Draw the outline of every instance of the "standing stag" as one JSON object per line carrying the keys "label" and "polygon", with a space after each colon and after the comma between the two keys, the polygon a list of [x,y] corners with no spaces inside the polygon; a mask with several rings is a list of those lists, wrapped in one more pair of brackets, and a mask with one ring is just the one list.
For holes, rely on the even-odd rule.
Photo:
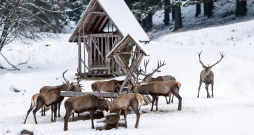
{"label": "standing stag", "polygon": [[155,81],[148,84],[141,85],[134,88],[134,93],[138,93],[144,95],[151,95],[153,99],[152,100],[152,106],[151,111],[153,110],[153,106],[156,99],[156,111],[158,111],[158,98],[155,97],[159,96],[167,96],[171,93],[177,97],[179,101],[178,106],[178,110],[181,110],[182,104],[182,98],[179,94],[179,90],[181,86],[181,84],[179,82],[175,81],[162,81],[164,82],[159,81]]}
{"label": "standing stag", "polygon": [[81,113],[86,111],[90,111],[90,115],[92,124],[92,129],[94,129],[93,116],[95,111],[98,109],[102,111],[104,110],[108,110],[108,107],[109,101],[102,99],[102,97],[98,98],[97,96],[90,94],[88,95],[75,97],[71,97],[66,100],[64,104],[66,110],[66,114],[64,118],[64,131],[68,130],[68,120],[72,113]]}
{"label": "standing stag", "polygon": [[[97,92],[99,90],[101,92],[118,92],[117,90],[120,84],[121,85],[123,82],[124,81],[110,80],[108,81],[98,81],[91,84],[91,87],[93,92]],[[119,85],[117,85],[118,83]]]}
{"label": "standing stag", "polygon": [[[74,85],[72,82],[71,85],[70,91],[77,92],[82,92],[82,88],[80,87],[84,87],[80,85],[79,82],[80,80],[78,79],[77,85]],[[46,91],[59,87],[57,86],[45,86],[40,89],[40,93],[46,92]],[[61,98],[58,104],[57,103],[58,117],[62,117],[60,115],[60,110],[61,102],[63,101],[64,97],[61,97]],[[45,107],[42,107],[41,112],[41,116],[45,116]],[[67,82],[67,81],[63,75],[64,80]],[[74,115],[73,118],[74,120]]]}
{"label": "standing stag", "polygon": [[[56,109],[57,104],[61,101],[63,97],[60,96],[60,92],[63,91],[70,91],[71,85],[69,82],[70,81],[65,80],[66,82],[61,85],[47,91],[46,91],[43,93],[33,95],[32,99],[31,100],[31,104],[30,108],[27,112],[27,115],[25,119],[24,124],[26,123],[26,120],[30,112],[33,110],[34,119],[36,124],[37,124],[36,115],[36,113],[41,107],[46,106],[51,106],[51,120],[52,122],[55,121],[56,115]],[[69,70],[66,70],[63,74],[64,77],[64,74]],[[36,107],[35,109],[33,108]],[[54,107],[54,111],[53,109]],[[54,113],[54,117],[53,115]]]}
{"label": "standing stag", "polygon": [[127,112],[131,106],[134,112],[137,116],[135,127],[136,128],[138,127],[140,116],[139,110],[140,110],[143,101],[143,97],[141,95],[133,93],[130,94],[122,94],[118,96],[118,97],[113,100],[113,102],[110,102],[108,106],[109,106],[110,111],[116,111],[117,113],[117,119],[116,130],[119,126],[119,123],[121,111],[124,111],[125,124],[125,128],[127,128],[127,119],[126,121],[127,116]]}
{"label": "standing stag", "polygon": [[[166,65],[166,63],[165,62],[161,63],[161,62],[162,61],[158,62],[158,65],[156,69],[152,72],[148,74],[146,74],[147,66],[149,62],[149,60],[145,60],[147,61],[144,61],[144,65],[145,69],[144,73],[141,74],[145,76],[143,80],[142,79],[141,83],[146,84],[151,83],[149,82],[160,81],[176,81],[175,77],[171,76],[172,75],[159,76],[155,78],[152,77],[153,74],[158,71],[159,67],[160,69],[161,67]],[[166,102],[168,104],[170,104],[170,101],[172,93],[169,93],[169,95],[165,96]],[[172,98],[172,102],[173,104],[173,100],[174,94]],[[169,101],[168,102],[167,97],[169,97]],[[157,99],[156,100],[157,102]]]}
{"label": "standing stag", "polygon": [[199,61],[204,69],[201,71],[200,76],[200,80],[199,85],[197,98],[199,98],[199,94],[200,88],[202,84],[202,82],[204,82],[206,86],[205,89],[206,87],[207,94],[207,98],[210,98],[210,95],[208,91],[208,87],[211,83],[212,94],[212,98],[213,96],[213,92],[214,78],[214,74],[211,69],[214,66],[220,62],[224,57],[223,51],[221,54],[220,52],[221,58],[221,59],[214,64],[210,66],[209,65],[207,66],[206,67],[200,59],[200,56],[202,52],[202,50],[199,54]]}

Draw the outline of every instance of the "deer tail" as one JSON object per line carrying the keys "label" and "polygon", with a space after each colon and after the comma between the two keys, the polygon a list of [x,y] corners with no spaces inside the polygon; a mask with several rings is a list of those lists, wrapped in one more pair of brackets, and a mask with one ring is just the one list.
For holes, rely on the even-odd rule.
{"label": "deer tail", "polygon": [[176,81],[174,82],[176,82],[179,89],[180,89],[181,85],[181,83]]}
{"label": "deer tail", "polygon": [[31,107],[34,108],[37,104],[37,100],[39,96],[39,94],[35,94],[35,96],[34,94],[31,100]]}
{"label": "deer tail", "polygon": [[138,109],[140,110],[141,107],[143,102],[143,97],[141,95],[137,94],[136,96],[138,103]]}

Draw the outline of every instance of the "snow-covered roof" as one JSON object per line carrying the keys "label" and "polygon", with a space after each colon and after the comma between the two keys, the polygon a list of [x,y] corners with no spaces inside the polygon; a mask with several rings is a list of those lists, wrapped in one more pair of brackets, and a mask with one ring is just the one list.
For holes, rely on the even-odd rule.
{"label": "snow-covered roof", "polygon": [[131,40],[135,43],[135,45],[139,46],[138,47],[142,52],[142,54],[143,52],[145,56],[149,55],[149,54],[144,45],[144,44],[139,42],[138,39],[137,39],[131,34],[129,34],[123,38],[109,53],[107,56],[107,58],[111,57],[111,56],[114,52],[115,50],[121,46],[122,46],[122,43],[124,43],[128,37],[132,39]]}
{"label": "snow-covered roof", "polygon": [[[149,37],[147,35],[142,28],[128,7],[124,1],[125,0],[91,0],[86,10],[82,15],[80,20],[77,25],[77,26],[72,34],[72,35],[69,41],[76,41],[76,39],[73,39],[78,32],[79,28],[83,25],[81,24],[90,25],[83,22],[86,21],[94,21],[96,24],[96,20],[91,17],[91,15],[89,15],[89,12],[92,11],[93,8],[97,8],[98,7],[94,4],[98,3],[103,10],[109,18],[114,24],[123,37],[127,36],[130,32],[131,33],[136,37],[138,41],[145,42],[150,41]],[[88,17],[88,19],[85,18]],[[86,28],[86,26],[83,27]]]}

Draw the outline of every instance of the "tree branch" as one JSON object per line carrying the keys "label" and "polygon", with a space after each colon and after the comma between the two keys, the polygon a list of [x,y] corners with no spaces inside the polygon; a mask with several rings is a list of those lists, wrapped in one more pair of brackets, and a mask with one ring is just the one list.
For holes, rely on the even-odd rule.
{"label": "tree branch", "polygon": [[2,53],[0,53],[4,59],[8,62],[8,64],[12,66],[12,68],[16,69],[14,70],[19,70],[20,72],[20,69],[19,69],[15,66],[10,63],[7,59],[7,58],[4,57]]}

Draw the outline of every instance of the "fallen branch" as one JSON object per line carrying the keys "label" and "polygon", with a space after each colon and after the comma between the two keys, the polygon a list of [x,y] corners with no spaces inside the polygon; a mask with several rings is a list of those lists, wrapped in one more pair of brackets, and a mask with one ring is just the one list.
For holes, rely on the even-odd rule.
{"label": "fallen branch", "polygon": [[7,59],[7,58],[4,57],[2,53],[0,53],[4,59],[8,62],[8,64],[12,66],[12,68],[16,69],[14,70],[19,70],[20,72],[20,69],[19,69],[15,66],[10,63]]}

